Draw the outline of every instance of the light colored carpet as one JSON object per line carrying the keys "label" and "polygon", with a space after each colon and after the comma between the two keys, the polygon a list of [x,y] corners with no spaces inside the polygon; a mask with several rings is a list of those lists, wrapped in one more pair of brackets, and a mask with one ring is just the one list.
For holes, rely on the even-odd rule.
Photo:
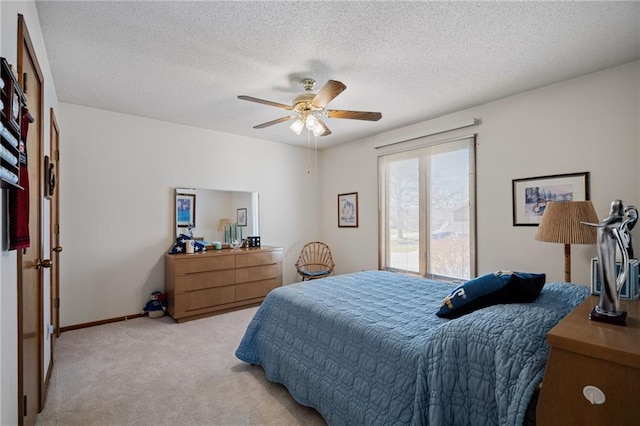
{"label": "light colored carpet", "polygon": [[175,323],[169,316],[156,319],[146,317],[62,333],[55,346],[54,363],[46,404],[43,411],[37,416],[37,425],[323,425],[324,421],[316,411],[298,404],[290,395],[284,386],[268,382],[262,369],[239,361],[234,354],[247,325],[258,308],[243,310],[180,324]]}

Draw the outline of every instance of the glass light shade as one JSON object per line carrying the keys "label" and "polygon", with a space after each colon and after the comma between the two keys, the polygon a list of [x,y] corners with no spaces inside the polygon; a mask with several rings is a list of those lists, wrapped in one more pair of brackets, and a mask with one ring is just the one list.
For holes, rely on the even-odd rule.
{"label": "glass light shade", "polygon": [[312,130],[318,125],[318,121],[314,115],[309,114],[306,119],[306,126],[308,130]]}
{"label": "glass light shade", "polygon": [[318,123],[314,126],[313,131],[314,135],[317,136],[321,136],[324,132],[324,128]]}
{"label": "glass light shade", "polygon": [[300,135],[301,132],[304,126],[304,122],[302,120],[298,119],[296,119],[289,127],[292,131],[298,135]]}

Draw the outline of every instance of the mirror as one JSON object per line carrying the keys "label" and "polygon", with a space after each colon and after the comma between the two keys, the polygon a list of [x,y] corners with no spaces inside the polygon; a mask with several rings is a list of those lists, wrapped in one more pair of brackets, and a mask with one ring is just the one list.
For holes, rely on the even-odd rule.
{"label": "mirror", "polygon": [[193,224],[191,230],[194,239],[203,240],[209,243],[216,241],[225,243],[225,235],[229,241],[229,228],[224,226],[224,222],[232,224],[233,236],[239,239],[246,238],[250,236],[259,236],[259,196],[257,192],[219,190],[196,188],[175,188],[175,213],[174,220],[176,237],[180,234],[189,234],[189,224]]}

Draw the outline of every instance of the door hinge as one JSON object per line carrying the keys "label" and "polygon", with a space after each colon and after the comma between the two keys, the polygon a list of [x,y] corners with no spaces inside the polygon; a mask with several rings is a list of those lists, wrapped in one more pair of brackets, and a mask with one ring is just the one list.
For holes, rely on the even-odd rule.
{"label": "door hinge", "polygon": [[60,298],[56,298],[55,301],[55,308],[59,309],[60,307]]}
{"label": "door hinge", "polygon": [[55,235],[59,235],[59,224],[55,224],[54,227],[54,231]]}
{"label": "door hinge", "polygon": [[59,161],[60,159],[60,154],[59,150],[56,150],[55,152],[54,159],[55,161]]}
{"label": "door hinge", "polygon": [[25,71],[25,73],[23,73],[23,81],[22,90],[24,94],[28,93],[28,84],[27,79],[28,75]]}
{"label": "door hinge", "polygon": [[23,398],[23,417],[26,417],[28,412],[27,409],[27,395],[24,395]]}

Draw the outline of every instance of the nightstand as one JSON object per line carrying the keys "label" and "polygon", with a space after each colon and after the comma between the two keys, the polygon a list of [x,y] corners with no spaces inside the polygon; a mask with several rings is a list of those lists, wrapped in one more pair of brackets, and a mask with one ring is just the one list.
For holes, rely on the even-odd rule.
{"label": "nightstand", "polygon": [[[551,349],[537,407],[536,422],[538,426],[557,425],[612,425],[619,426],[640,424],[640,301],[621,301],[621,309],[628,312],[627,326],[618,326],[589,320],[589,314],[600,298],[596,296],[589,296],[586,300],[552,329],[546,336]],[[605,400],[603,404],[593,404],[583,395],[583,389],[589,385],[597,387],[604,394]],[[597,391],[587,393],[597,398]]]}

